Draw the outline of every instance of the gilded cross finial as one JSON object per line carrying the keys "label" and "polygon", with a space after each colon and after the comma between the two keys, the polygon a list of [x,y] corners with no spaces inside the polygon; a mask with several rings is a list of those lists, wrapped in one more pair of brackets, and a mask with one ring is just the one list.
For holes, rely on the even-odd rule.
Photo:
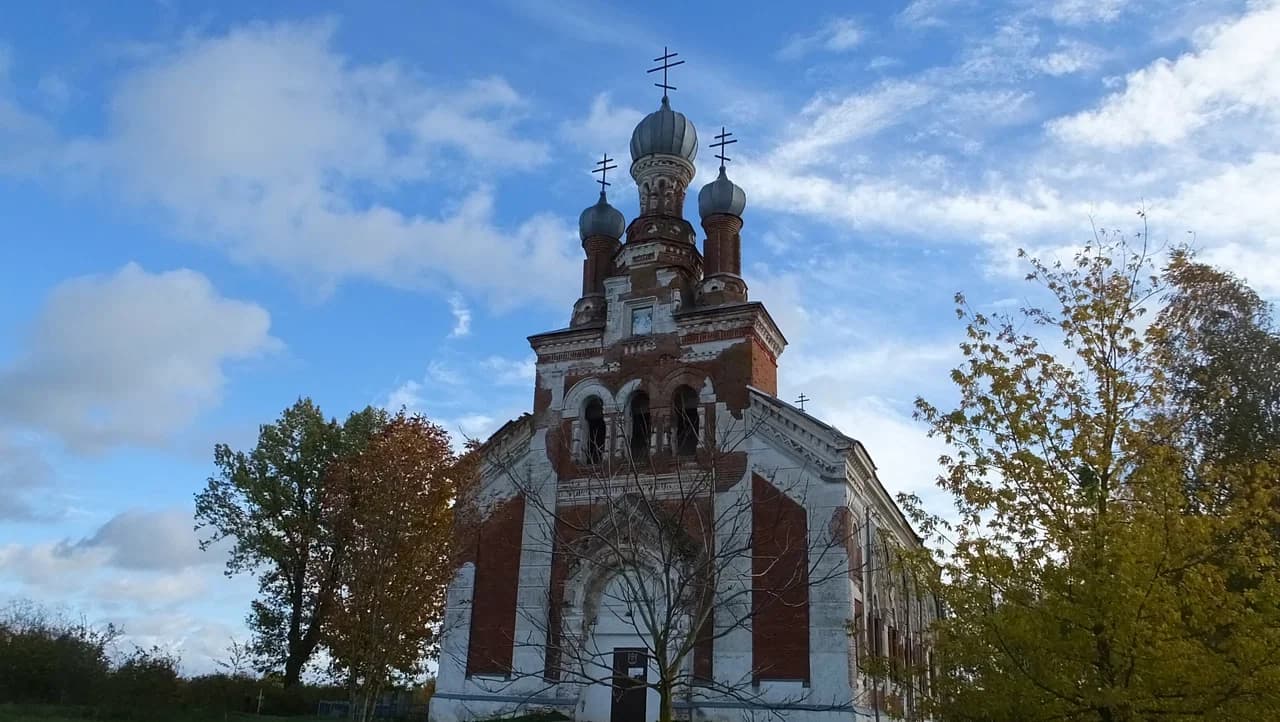
{"label": "gilded cross finial", "polygon": [[669,69],[685,63],[684,60],[671,62],[673,58],[677,57],[679,53],[670,52],[668,48],[664,45],[664,54],[653,60],[661,64],[656,67],[649,69],[646,73],[652,73],[661,70],[663,73],[663,79],[661,83],[655,83],[654,85],[663,89],[663,99],[668,100],[667,90],[676,90],[677,88],[668,84],[668,73]]}
{"label": "gilded cross finial", "polygon": [[715,136],[717,142],[710,144],[708,147],[717,148],[719,152],[715,157],[721,161],[720,166],[722,170],[725,168],[725,163],[732,159],[725,155],[725,147],[739,141],[736,139],[729,139],[735,134],[726,131],[722,125],[721,133]]}
{"label": "gilded cross finial", "polygon": [[612,184],[606,181],[608,171],[613,170],[617,168],[612,159],[605,153],[600,161],[596,162],[596,168],[592,170],[592,173],[600,173],[600,178],[596,182],[600,184],[601,188],[601,194],[603,195],[607,186]]}

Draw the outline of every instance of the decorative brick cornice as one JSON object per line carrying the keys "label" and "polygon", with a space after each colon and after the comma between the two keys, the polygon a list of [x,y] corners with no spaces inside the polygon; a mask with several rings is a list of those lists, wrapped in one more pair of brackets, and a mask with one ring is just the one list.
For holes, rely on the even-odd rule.
{"label": "decorative brick cornice", "polygon": [[[758,302],[745,302],[736,304],[705,308],[694,308],[682,311],[676,318],[682,343],[691,343],[690,338],[702,340],[701,335],[706,334],[719,335],[726,331],[734,330],[738,336],[746,336],[749,331],[776,361],[786,347],[786,340],[763,305]],[[714,340],[709,335],[705,340]],[[724,338],[733,336],[720,336]]]}

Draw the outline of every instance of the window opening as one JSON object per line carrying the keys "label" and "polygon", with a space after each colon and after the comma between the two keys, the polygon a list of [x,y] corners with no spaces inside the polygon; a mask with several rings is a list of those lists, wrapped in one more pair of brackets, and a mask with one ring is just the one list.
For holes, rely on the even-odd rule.
{"label": "window opening", "polygon": [[699,432],[698,397],[689,386],[681,386],[677,391],[674,398],[676,452],[681,455],[692,455],[696,452],[699,440]]}
{"label": "window opening", "polygon": [[648,395],[641,390],[633,395],[630,404],[631,426],[630,449],[633,457],[642,457],[647,455],[649,451],[649,446],[651,423]]}
{"label": "window opening", "polygon": [[599,398],[593,397],[587,402],[584,413],[586,428],[585,458],[591,463],[597,463],[603,458],[606,441],[606,429],[603,412],[603,404]]}

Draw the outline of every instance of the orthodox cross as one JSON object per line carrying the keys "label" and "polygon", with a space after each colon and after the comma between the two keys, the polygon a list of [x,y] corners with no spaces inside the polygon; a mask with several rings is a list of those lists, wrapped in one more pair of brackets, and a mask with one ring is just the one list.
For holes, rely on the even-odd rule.
{"label": "orthodox cross", "polygon": [[717,142],[709,145],[709,147],[716,148],[720,151],[715,157],[721,161],[720,168],[724,169],[726,163],[732,159],[725,155],[725,147],[739,141],[736,139],[729,139],[735,134],[726,131],[722,125],[721,133],[715,136]]}
{"label": "orthodox cross", "polygon": [[596,182],[600,184],[602,195],[607,187],[612,184],[606,181],[607,171],[617,169],[616,165],[612,164],[614,159],[609,158],[606,152],[601,161],[596,162],[597,167],[591,173],[600,173],[600,179]]}
{"label": "orthodox cross", "polygon": [[803,392],[798,396],[797,403],[799,406],[801,411],[805,411],[805,403],[812,399],[808,398]]}
{"label": "orthodox cross", "polygon": [[671,62],[672,59],[678,56],[678,53],[670,52],[666,46],[664,46],[664,55],[653,60],[662,64],[647,71],[647,73],[652,73],[660,70],[664,73],[662,83],[655,83],[654,85],[664,90],[663,98],[666,99],[668,90],[675,90],[677,88],[668,84],[668,70],[679,65],[684,64],[684,60]]}

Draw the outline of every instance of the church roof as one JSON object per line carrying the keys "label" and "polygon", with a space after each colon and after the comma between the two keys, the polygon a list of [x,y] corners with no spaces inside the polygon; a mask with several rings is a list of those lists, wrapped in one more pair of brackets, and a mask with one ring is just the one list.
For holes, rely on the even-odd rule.
{"label": "church roof", "polygon": [[795,419],[816,427],[830,436],[847,460],[862,468],[885,511],[893,513],[906,531],[918,542],[922,541],[903,511],[878,477],[877,468],[863,444],[859,441],[845,434],[835,427],[797,407],[765,391],[753,386],[747,386],[753,398],[771,406],[782,413]]}

